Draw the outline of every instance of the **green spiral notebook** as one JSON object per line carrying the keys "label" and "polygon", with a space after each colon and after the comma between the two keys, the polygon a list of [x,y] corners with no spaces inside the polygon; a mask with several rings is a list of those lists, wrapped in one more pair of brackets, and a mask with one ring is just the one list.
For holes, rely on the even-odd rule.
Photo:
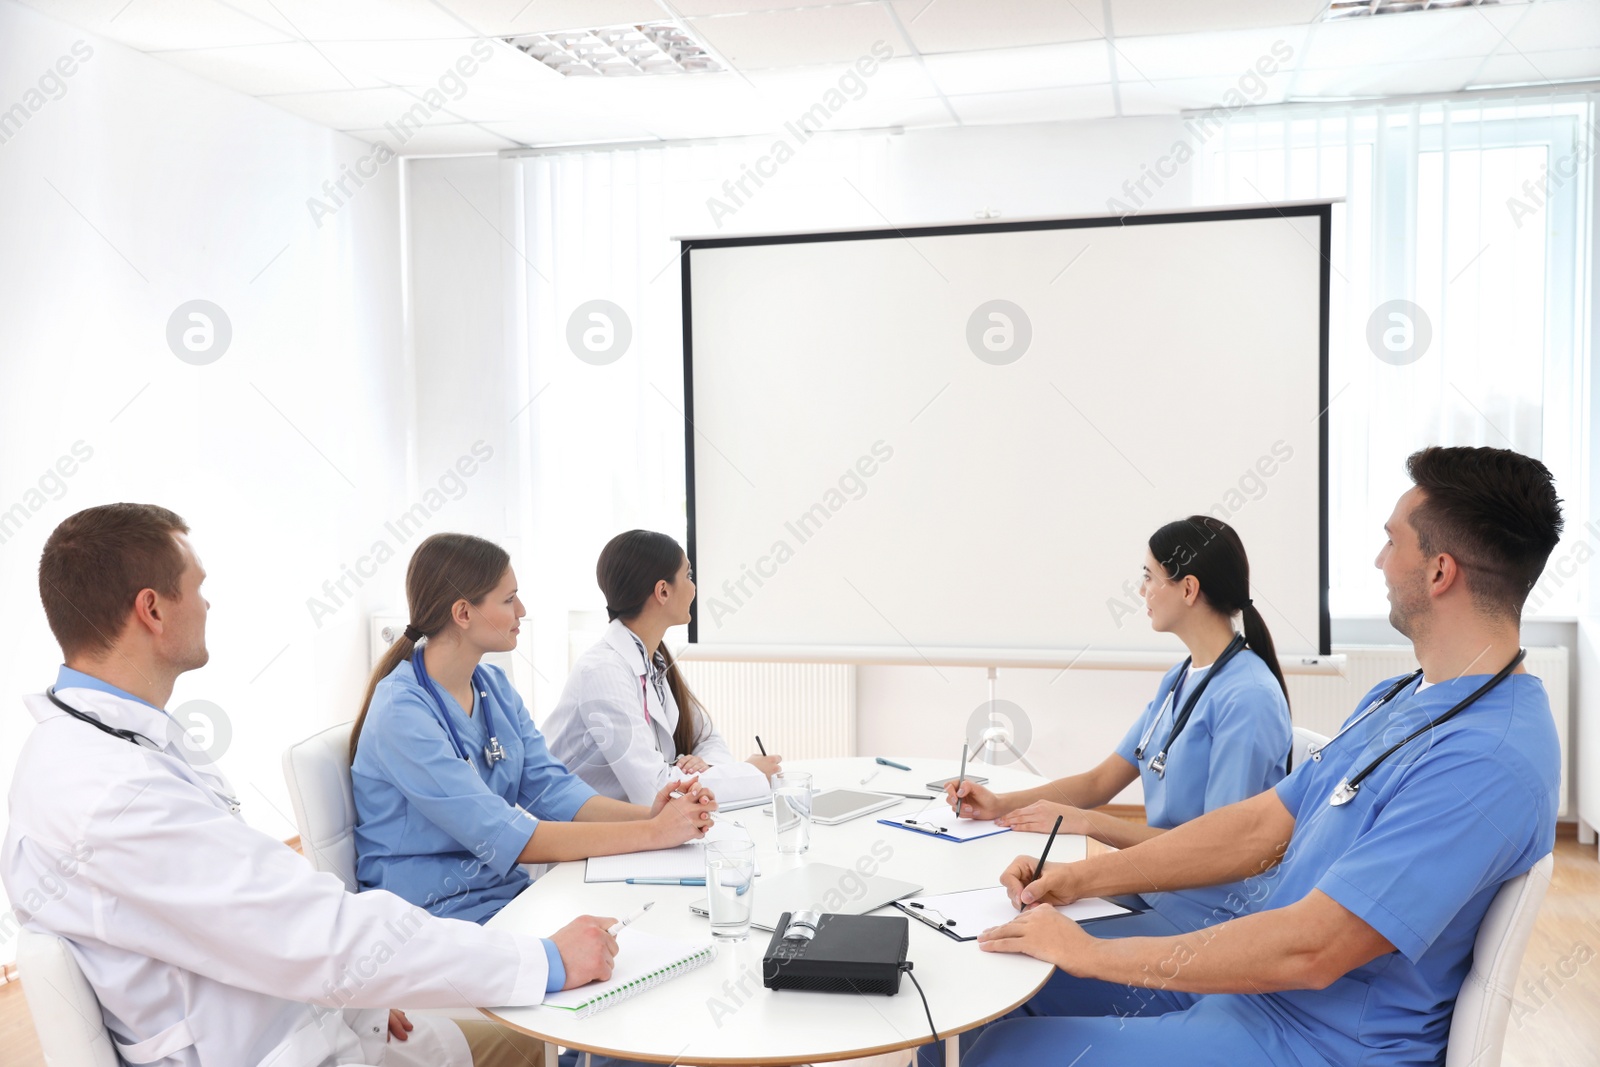
{"label": "green spiral notebook", "polygon": [[630,926],[623,929],[617,937],[619,950],[611,980],[547,994],[542,1004],[574,1013],[580,1018],[592,1015],[710,962],[716,956],[716,946],[711,942],[699,943],[659,937]]}

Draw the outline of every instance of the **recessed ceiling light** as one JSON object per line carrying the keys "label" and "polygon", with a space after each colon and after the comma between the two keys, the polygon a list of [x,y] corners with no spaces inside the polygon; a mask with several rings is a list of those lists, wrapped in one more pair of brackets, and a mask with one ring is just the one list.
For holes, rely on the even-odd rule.
{"label": "recessed ceiling light", "polygon": [[1504,6],[1515,3],[1527,3],[1531,0],[1334,0],[1324,12],[1323,19],[1329,21],[1380,15],[1487,6]]}
{"label": "recessed ceiling light", "polygon": [[594,29],[552,32],[505,38],[506,42],[564,76],[636,76],[720,72],[723,68],[701,43],[673,22],[652,22]]}

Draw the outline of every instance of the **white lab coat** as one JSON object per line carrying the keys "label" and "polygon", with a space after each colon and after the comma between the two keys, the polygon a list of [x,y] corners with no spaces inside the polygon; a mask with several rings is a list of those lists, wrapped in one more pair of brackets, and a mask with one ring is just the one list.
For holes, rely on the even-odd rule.
{"label": "white lab coat", "polygon": [[[668,686],[664,703],[648,680],[645,660],[633,635],[620,620],[613,620],[601,640],[585,652],[575,664],[556,707],[541,728],[551,753],[601,795],[649,806],[660,789],[683,776],[673,767],[678,756],[673,739],[681,712]],[[711,789],[720,803],[736,803],[770,795],[770,784],[761,769],[736,758],[714,729],[704,736],[692,751],[711,766],[699,775],[701,783]]]}
{"label": "white lab coat", "polygon": [[422,1008],[536,1004],[544,995],[548,965],[541,940],[435,917],[385,891],[350,894],[334,875],[316,872],[303,858],[230,812],[231,787],[216,769],[191,765],[179,743],[181,727],[149,705],[96,690],[71,687],[56,696],[105,724],[146,735],[159,751],[116,738],[66,715],[41,694],[24,700],[38,723],[21,749],[10,796],[10,822],[0,855],[0,876],[19,919],[29,928],[65,937],[98,999],[123,1061],[167,1067],[330,1067],[335,1064],[393,1064],[401,1055],[386,1055],[387,1011],[392,1006]]}

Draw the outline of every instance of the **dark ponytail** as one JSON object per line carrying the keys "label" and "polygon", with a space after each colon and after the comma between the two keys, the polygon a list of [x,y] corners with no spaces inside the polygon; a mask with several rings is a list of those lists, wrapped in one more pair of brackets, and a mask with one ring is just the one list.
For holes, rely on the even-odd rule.
{"label": "dark ponytail", "polygon": [[1186,519],[1166,524],[1151,536],[1148,543],[1149,550],[1169,579],[1176,581],[1191,575],[1198,579],[1201,596],[1209,606],[1230,619],[1236,613],[1241,614],[1244,636],[1248,647],[1262,659],[1278,682],[1287,702],[1288,691],[1269,630],[1250,597],[1248,557],[1236,531],[1226,523],[1211,516],[1193,515]]}
{"label": "dark ponytail", "polygon": [[[628,621],[640,615],[660,581],[674,582],[686,556],[681,546],[669,535],[645,530],[632,530],[613,537],[602,550],[596,567],[597,581],[606,600],[608,619]],[[668,684],[680,712],[673,743],[679,755],[692,754],[695,748],[711,731],[709,716],[682,676],[664,640],[656,650],[646,650],[651,654],[658,652],[665,659]]]}
{"label": "dark ponytail", "polygon": [[476,606],[498,586],[511,562],[508,553],[491,541],[465,534],[445,533],[432,535],[419,544],[408,565],[406,584],[409,620],[404,632],[395,638],[373,671],[362,705],[352,729],[349,754],[353,763],[364,722],[378,684],[403,661],[410,658],[420,638],[437,636],[451,622],[454,603],[463,599]]}

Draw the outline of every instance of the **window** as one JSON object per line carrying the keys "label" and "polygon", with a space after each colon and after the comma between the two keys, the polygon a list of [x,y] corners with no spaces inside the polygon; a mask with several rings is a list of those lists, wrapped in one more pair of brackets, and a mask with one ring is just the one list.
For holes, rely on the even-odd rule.
{"label": "window", "polygon": [[[1588,351],[1585,309],[1592,148],[1586,135],[1595,118],[1588,98],[1528,103],[1472,100],[1308,112],[1297,108],[1263,120],[1236,120],[1204,146],[1196,199],[1204,203],[1246,203],[1339,197],[1346,203],[1335,215],[1330,338],[1330,609],[1341,617],[1387,613],[1381,574],[1371,566],[1393,499],[1409,485],[1402,464],[1407,453],[1431,443],[1512,448],[1544,460],[1569,506],[1569,535],[1553,562],[1584,538],[1575,505],[1581,497],[1584,370]],[[1573,614],[1580,584],[1551,570],[1529,601],[1530,614]]]}

